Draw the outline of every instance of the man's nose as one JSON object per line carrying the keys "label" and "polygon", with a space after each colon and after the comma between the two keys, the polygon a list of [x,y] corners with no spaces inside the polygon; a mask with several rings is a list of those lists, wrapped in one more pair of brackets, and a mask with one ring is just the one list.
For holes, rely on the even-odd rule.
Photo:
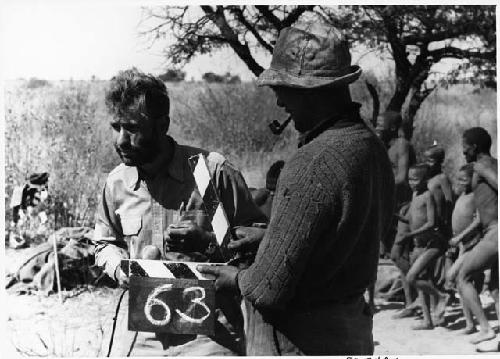
{"label": "man's nose", "polygon": [[277,97],[276,103],[278,107],[284,107],[284,105],[282,101]]}
{"label": "man's nose", "polygon": [[120,146],[126,145],[130,144],[130,137],[128,132],[123,128],[121,128],[118,134],[117,141],[117,145]]}

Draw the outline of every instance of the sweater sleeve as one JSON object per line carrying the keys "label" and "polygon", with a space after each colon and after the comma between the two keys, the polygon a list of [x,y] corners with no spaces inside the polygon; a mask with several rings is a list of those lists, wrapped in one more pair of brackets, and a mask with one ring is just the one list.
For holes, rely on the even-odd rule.
{"label": "sweater sleeve", "polygon": [[260,246],[254,263],[247,269],[240,272],[238,282],[242,295],[258,308],[269,309],[283,309],[295,292],[297,284],[301,277],[315,244],[327,228],[331,227],[333,202],[336,191],[331,169],[327,168],[327,164],[320,160],[315,160],[290,162],[283,170],[273,204],[271,220],[266,234]]}

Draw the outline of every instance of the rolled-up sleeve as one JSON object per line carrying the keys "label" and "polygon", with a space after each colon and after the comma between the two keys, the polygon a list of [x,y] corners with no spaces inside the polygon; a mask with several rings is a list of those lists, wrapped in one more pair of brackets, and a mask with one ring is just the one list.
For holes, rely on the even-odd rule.
{"label": "rolled-up sleeve", "polygon": [[253,200],[247,185],[241,173],[225,160],[224,163],[217,165],[213,173],[215,185],[217,189],[227,215],[228,219],[232,226],[249,226],[255,223],[263,223],[267,222],[266,216],[262,213]]}
{"label": "rolled-up sleeve", "polygon": [[103,189],[102,195],[99,203],[94,234],[94,243],[96,244],[95,259],[97,266],[101,267],[109,277],[116,280],[115,275],[115,271],[121,260],[128,258],[127,245],[121,233],[118,229],[118,220],[115,213],[112,201],[112,196],[106,184]]}

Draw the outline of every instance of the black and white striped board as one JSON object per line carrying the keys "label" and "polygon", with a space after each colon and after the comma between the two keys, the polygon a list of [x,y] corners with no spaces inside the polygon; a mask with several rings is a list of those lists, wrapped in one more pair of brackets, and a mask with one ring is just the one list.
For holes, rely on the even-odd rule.
{"label": "black and white striped board", "polygon": [[215,318],[215,289],[213,277],[199,272],[195,267],[200,264],[218,266],[225,264],[217,263],[175,262],[171,261],[133,259],[121,261],[121,269],[129,278],[129,298],[128,329],[133,331],[162,332],[178,334],[198,334],[213,335]]}
{"label": "black and white striped board", "polygon": [[212,181],[209,170],[207,165],[205,156],[200,153],[200,154],[190,157],[189,161],[198,190],[202,197],[205,211],[210,221],[218,244],[221,248],[225,248],[232,237],[230,229],[230,224],[222,203],[220,199],[215,186]]}
{"label": "black and white striped board", "polygon": [[199,265],[221,266],[225,263],[209,263],[187,262],[134,259],[129,260],[121,260],[121,270],[129,277],[135,276],[138,277],[162,278],[179,279],[211,280],[215,279],[213,276],[201,273],[195,268]]}

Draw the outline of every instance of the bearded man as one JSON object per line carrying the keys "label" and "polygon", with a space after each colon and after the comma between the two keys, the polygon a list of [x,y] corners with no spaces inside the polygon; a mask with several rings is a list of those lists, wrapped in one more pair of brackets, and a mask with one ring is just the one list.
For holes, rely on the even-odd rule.
{"label": "bearded man", "polygon": [[[206,156],[209,172],[225,209],[231,226],[249,226],[256,222],[265,222],[265,217],[256,206],[241,174],[218,153],[179,144],[168,134],[170,100],[164,83],[156,77],[142,73],[135,68],[121,72],[111,80],[106,92],[106,104],[111,116],[115,148],[123,163],[112,170],[105,182],[98,210],[95,229],[96,263],[112,278],[123,286],[128,284],[128,277],[119,269],[122,258],[208,262],[221,260],[214,249],[215,235],[193,220],[183,221],[181,225],[172,226],[174,215],[181,207],[182,203],[189,204],[189,209],[201,209],[202,199],[197,190],[194,178],[188,162],[189,157],[202,153]],[[156,333],[128,332],[126,323],[127,299],[122,301],[112,355],[124,356],[189,355],[235,355],[244,353],[242,332],[243,320],[239,302],[230,296],[219,295],[220,310],[215,327],[215,336],[177,335]]]}

